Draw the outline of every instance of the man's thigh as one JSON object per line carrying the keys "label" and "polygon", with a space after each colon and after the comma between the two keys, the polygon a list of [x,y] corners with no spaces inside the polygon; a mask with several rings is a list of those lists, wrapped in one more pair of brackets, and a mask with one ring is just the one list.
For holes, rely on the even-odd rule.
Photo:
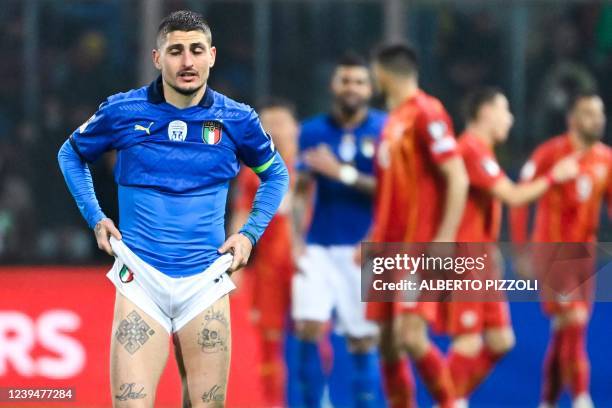
{"label": "man's thigh", "polygon": [[124,296],[117,292],[115,306],[111,343],[111,390],[114,407],[153,407],[155,399],[157,385],[166,363],[169,346],[169,335],[163,327]]}
{"label": "man's thigh", "polygon": [[231,352],[231,334],[229,296],[225,295],[179,330],[174,336],[177,358],[183,379],[184,398],[188,398],[190,403],[184,402],[184,406],[199,407],[223,407],[225,403]]}

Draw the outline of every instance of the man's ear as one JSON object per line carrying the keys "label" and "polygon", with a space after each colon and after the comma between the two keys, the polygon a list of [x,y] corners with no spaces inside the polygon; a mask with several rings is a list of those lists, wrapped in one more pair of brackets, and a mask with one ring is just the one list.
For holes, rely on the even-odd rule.
{"label": "man's ear", "polygon": [[160,53],[157,49],[153,49],[152,52],[152,59],[153,63],[156,68],[156,69],[161,70],[161,65],[159,61],[160,57]]}
{"label": "man's ear", "polygon": [[209,66],[211,69],[214,65],[216,60],[216,51],[217,51],[215,46],[211,46],[210,50],[211,56],[211,61]]}

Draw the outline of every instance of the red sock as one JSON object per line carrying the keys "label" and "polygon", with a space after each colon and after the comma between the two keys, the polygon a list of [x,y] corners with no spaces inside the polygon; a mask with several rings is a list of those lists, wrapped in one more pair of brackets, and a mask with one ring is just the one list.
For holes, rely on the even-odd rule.
{"label": "red sock", "polygon": [[453,350],[450,350],[448,358],[448,364],[455,389],[456,396],[459,398],[465,398],[468,394],[468,389],[470,381],[470,372],[475,364],[476,356],[472,357],[466,356]]}
{"label": "red sock", "polygon": [[573,398],[584,393],[588,393],[590,376],[590,362],[586,350],[585,337],[585,327],[582,325],[570,325],[559,329],[561,335],[560,358],[561,371],[564,384],[568,387]]}
{"label": "red sock", "polygon": [[428,351],[416,362],[416,367],[428,390],[434,399],[442,408],[453,407],[455,397],[453,383],[448,365],[439,349],[431,343]]}
{"label": "red sock", "polygon": [[558,330],[552,333],[552,336],[549,342],[544,363],[543,372],[542,401],[547,403],[554,404],[558,401],[563,387],[561,375],[560,358],[561,332]]}
{"label": "red sock", "polygon": [[285,376],[285,370],[283,357],[282,344],[280,340],[262,340],[262,379],[266,400],[270,405],[281,406],[285,404],[284,392]]}
{"label": "red sock", "polygon": [[[460,396],[465,397],[471,395],[478,386],[484,381],[498,361],[502,358],[504,354],[495,353],[490,348],[483,346],[478,354],[472,358],[463,356],[471,361],[468,364],[468,373],[467,378],[465,381],[465,392]],[[457,388],[457,383],[454,384]]]}
{"label": "red sock", "polygon": [[406,357],[398,360],[390,362],[382,362],[383,380],[389,408],[412,408],[416,407],[414,380]]}

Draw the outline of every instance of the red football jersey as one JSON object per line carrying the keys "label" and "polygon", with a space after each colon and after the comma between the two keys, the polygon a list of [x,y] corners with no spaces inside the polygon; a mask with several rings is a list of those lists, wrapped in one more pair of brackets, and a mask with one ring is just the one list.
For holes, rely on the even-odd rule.
{"label": "red football jersey", "polygon": [[391,112],[384,128],[377,154],[376,166],[377,182],[376,204],[372,236],[374,242],[428,242],[434,237],[441,218],[445,197],[445,183],[437,167],[446,160],[458,154],[452,123],[448,114],[439,100],[419,90],[416,95],[407,100]]}
{"label": "red football jersey", "polygon": [[[591,242],[596,240],[602,199],[607,195],[609,215],[612,215],[612,149],[599,141],[579,158],[579,174],[576,179],[551,187],[538,201],[531,240],[535,242]],[[521,171],[521,180],[528,181],[548,173],[557,161],[577,151],[566,133],[551,139],[538,147]],[[511,211],[512,239],[517,242],[524,242],[527,238],[527,225],[528,213],[527,208],[519,208]]]}
{"label": "red football jersey", "polygon": [[457,242],[494,242],[498,240],[500,230],[502,207],[501,202],[492,195],[491,190],[497,181],[507,177],[499,165],[491,147],[475,136],[466,132],[459,139],[459,150],[463,158],[469,179],[469,188],[468,197],[462,220],[458,231]]}

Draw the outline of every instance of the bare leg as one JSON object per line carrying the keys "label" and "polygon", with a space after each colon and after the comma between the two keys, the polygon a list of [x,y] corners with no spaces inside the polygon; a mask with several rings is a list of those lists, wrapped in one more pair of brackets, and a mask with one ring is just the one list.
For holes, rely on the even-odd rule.
{"label": "bare leg", "polygon": [[111,387],[113,406],[118,408],[154,407],[156,389],[168,357],[169,341],[168,333],[162,326],[117,291],[111,342]]}
{"label": "bare leg", "polygon": [[225,295],[182,328],[174,337],[178,361],[181,372],[183,384],[184,407],[221,407],[225,406],[231,351],[231,331],[229,297]]}

